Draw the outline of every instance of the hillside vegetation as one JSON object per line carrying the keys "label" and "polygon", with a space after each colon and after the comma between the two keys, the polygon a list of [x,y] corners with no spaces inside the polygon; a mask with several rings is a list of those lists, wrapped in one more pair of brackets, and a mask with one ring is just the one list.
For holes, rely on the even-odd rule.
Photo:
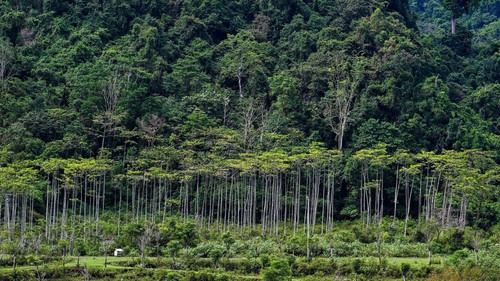
{"label": "hillside vegetation", "polygon": [[[440,280],[496,280],[500,266],[500,165],[500,2],[496,0],[471,1],[445,0],[289,0],[112,0],[108,1],[52,0],[0,0],[0,266],[0,279],[61,279],[66,275],[78,278],[177,280],[288,280],[292,278],[332,280],[333,275],[352,279],[401,278]],[[128,257],[108,263],[106,256],[119,246]],[[80,264],[93,256],[106,267]]]}

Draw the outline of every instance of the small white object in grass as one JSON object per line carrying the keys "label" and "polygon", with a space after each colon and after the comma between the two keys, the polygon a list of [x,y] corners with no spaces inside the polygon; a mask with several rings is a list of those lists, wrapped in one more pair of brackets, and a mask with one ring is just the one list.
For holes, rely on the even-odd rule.
{"label": "small white object in grass", "polygon": [[120,248],[116,249],[115,248],[114,255],[116,257],[123,256],[124,252],[123,249],[118,249]]}

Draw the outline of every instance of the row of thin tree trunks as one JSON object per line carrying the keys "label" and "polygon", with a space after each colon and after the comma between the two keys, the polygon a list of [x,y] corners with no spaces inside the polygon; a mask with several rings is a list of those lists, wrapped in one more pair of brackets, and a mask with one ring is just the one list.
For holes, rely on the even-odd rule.
{"label": "row of thin tree trunks", "polygon": [[90,235],[100,235],[99,220],[100,215],[104,207],[106,188],[106,182],[107,178],[106,174],[94,174],[90,175],[86,174],[73,178],[72,182],[61,181],[56,171],[47,177],[50,183],[47,187],[45,195],[45,238],[49,240],[56,239],[66,240],[70,235],[73,242],[78,226],[84,227],[77,230],[83,232],[83,238],[85,242]]}
{"label": "row of thin tree trunks", "polygon": [[[296,235],[302,225],[313,233],[329,231],[334,225],[334,220],[337,213],[334,202],[336,185],[340,180],[333,164],[304,167],[297,165],[293,173],[273,172],[268,173],[256,172],[241,173],[236,170],[218,176],[205,172],[187,177],[179,183],[165,178],[150,178],[145,174],[110,183],[106,174],[84,174],[74,177],[70,182],[61,180],[59,175],[55,172],[47,177],[48,183],[45,195],[45,236],[47,240],[67,239],[73,240],[82,234],[84,241],[93,235],[101,235],[99,224],[100,215],[104,209],[113,209],[118,215],[118,233],[122,224],[132,221],[139,222],[143,219],[160,222],[172,215],[179,215],[185,220],[194,219],[200,227],[215,228],[221,231],[250,227],[260,230],[263,235],[286,235],[288,231]],[[450,181],[445,179],[439,172],[424,169],[418,174],[401,173],[398,166],[396,173],[393,216],[395,221],[400,189],[404,189],[404,201],[405,236],[412,201],[417,203],[419,219],[437,219],[442,226],[455,225],[465,227],[468,201],[464,194],[454,189]],[[363,168],[361,175],[361,186],[359,194],[359,210],[363,225],[379,224],[384,216],[384,202],[385,194],[382,169],[373,173]],[[28,226],[33,227],[36,201],[34,191],[4,195],[0,203],[0,224],[11,230],[19,228],[24,232]],[[106,202],[106,185],[111,186],[110,195]],[[113,202],[113,208],[106,208],[105,204]]]}

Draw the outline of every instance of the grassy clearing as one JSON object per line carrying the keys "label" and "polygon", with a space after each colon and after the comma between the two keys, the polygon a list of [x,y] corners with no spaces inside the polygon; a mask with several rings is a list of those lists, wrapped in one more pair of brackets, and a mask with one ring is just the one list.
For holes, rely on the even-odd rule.
{"label": "grassy clearing", "polygon": [[[16,267],[16,270],[20,271],[27,270],[35,270],[35,267],[33,266],[20,266]],[[11,267],[0,267],[0,272],[12,272],[13,270],[13,268]]]}
{"label": "grassy clearing", "polygon": [[[88,268],[99,269],[105,268],[106,257],[102,256],[85,256],[80,258],[80,266],[87,266]],[[130,257],[117,257],[111,256],[107,258],[107,268],[121,268],[126,269],[132,267],[118,266],[113,264],[113,263],[126,261],[130,261],[134,258]],[[70,262],[68,262],[64,267],[73,267],[77,266],[77,257],[72,257]]]}

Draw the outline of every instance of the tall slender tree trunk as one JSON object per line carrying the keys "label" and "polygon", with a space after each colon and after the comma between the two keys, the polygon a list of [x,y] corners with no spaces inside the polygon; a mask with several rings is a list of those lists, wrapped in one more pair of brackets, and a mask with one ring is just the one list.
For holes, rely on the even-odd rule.
{"label": "tall slender tree trunk", "polygon": [[399,187],[400,189],[399,182],[399,162],[397,165],[396,176],[395,191],[394,198],[394,202],[393,219],[392,225],[393,227],[395,226],[396,218],[397,203],[398,201]]}
{"label": "tall slender tree trunk", "polygon": [[408,178],[407,181],[405,188],[405,203],[406,207],[405,220],[404,233],[404,237],[406,237],[407,233],[407,229],[409,218],[410,209],[411,205],[411,201],[414,185],[414,179],[412,179],[411,187],[409,191],[408,190]]}
{"label": "tall slender tree trunk", "polygon": [[[84,178],[83,180],[84,182],[82,187],[83,189],[80,195],[80,203],[79,212],[81,217],[79,221],[81,223],[83,217],[83,238],[85,242],[86,226],[86,203],[87,183],[87,176],[88,175],[84,174]],[[83,211],[83,216],[82,213],[82,209]]]}
{"label": "tall slender tree trunk", "polygon": [[306,207],[308,211],[307,212],[307,258],[309,261],[310,257],[310,211],[309,213],[310,205],[310,201],[309,196],[306,195]]}
{"label": "tall slender tree trunk", "polygon": [[8,193],[5,198],[5,203],[6,201],[5,208],[5,220],[7,224],[7,229],[9,233],[9,242],[10,240],[11,227],[10,212],[10,198]]}
{"label": "tall slender tree trunk", "polygon": [[384,172],[382,168],[381,172],[380,181],[380,196],[379,221],[379,226],[382,222],[384,211]]}
{"label": "tall slender tree trunk", "polygon": [[26,230],[27,217],[28,199],[28,190],[24,191],[22,198],[22,205],[21,224],[21,232],[23,232],[23,234]]}
{"label": "tall slender tree trunk", "polygon": [[419,189],[418,206],[418,218],[419,224],[421,221],[421,216],[422,210],[421,212],[422,206],[422,187],[423,181],[422,179],[423,175],[423,171],[421,170],[420,174],[419,185]]}
{"label": "tall slender tree trunk", "polygon": [[343,142],[345,129],[347,124],[347,120],[349,120],[345,117],[340,119],[342,120],[341,121],[339,125],[339,134],[337,135],[338,149],[340,151],[342,151],[343,147]]}
{"label": "tall slender tree trunk", "polygon": [[67,216],[67,207],[68,209],[67,202],[67,188],[68,187],[64,186],[63,197],[63,205],[61,227],[61,240],[65,239],[66,237]]}
{"label": "tall slender tree trunk", "polygon": [[456,20],[455,16],[452,16],[451,23],[451,33],[454,35],[456,32]]}
{"label": "tall slender tree trunk", "polygon": [[239,92],[240,98],[242,98],[244,97],[243,92],[242,80],[243,72],[243,68],[241,66],[238,68],[237,75],[238,80]]}

